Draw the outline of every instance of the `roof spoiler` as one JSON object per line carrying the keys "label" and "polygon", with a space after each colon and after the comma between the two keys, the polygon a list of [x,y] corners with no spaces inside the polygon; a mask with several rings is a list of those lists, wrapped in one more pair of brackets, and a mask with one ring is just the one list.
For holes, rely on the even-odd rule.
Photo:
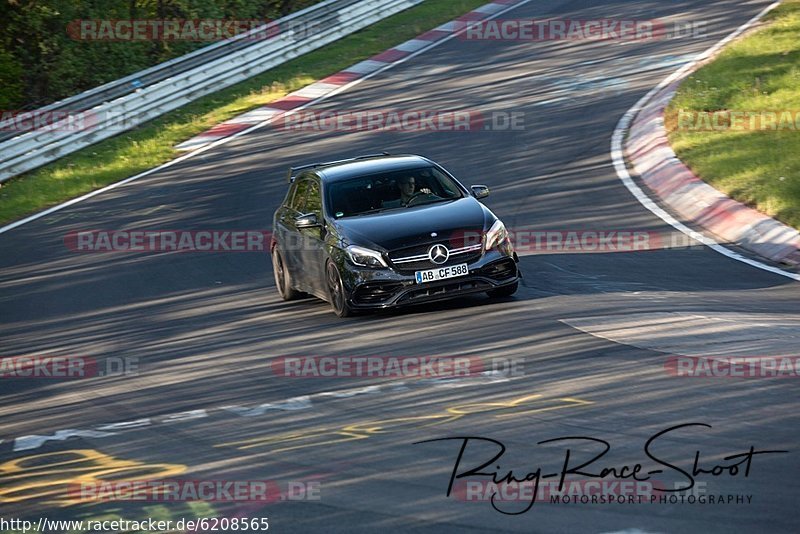
{"label": "roof spoiler", "polygon": [[300,166],[292,167],[289,168],[287,174],[287,182],[292,183],[300,171],[328,165],[338,164],[374,158],[390,156],[393,155],[385,151],[380,153],[364,155],[352,158],[340,160],[325,162],[314,163]]}

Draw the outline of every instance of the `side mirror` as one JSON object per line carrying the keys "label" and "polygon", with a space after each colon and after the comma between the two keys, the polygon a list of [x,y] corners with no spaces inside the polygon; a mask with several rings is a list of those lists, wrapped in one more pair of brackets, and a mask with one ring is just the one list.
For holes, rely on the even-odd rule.
{"label": "side mirror", "polygon": [[296,228],[300,229],[307,228],[312,228],[321,226],[316,214],[312,213],[308,214],[301,215],[295,219],[295,224]]}
{"label": "side mirror", "polygon": [[488,186],[484,185],[472,185],[471,188],[473,194],[475,198],[480,199],[488,197],[490,193]]}

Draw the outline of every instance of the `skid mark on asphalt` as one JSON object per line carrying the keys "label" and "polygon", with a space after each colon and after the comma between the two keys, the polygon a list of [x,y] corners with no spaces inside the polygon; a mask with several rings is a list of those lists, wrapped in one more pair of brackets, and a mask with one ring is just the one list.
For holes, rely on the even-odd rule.
{"label": "skid mark on asphalt", "polygon": [[[646,289],[657,289],[650,283],[646,283],[630,281],[606,280],[610,275],[589,275],[568,269],[547,261],[539,261],[540,270],[533,274],[524,274],[528,269],[523,270],[523,286],[544,295],[552,296],[591,293],[626,293],[639,292]],[[540,269],[546,267],[560,272],[558,273],[548,272]],[[535,282],[526,282],[526,280],[535,280]]]}
{"label": "skid mark on asphalt", "polygon": [[498,419],[502,419],[568,408],[574,408],[594,404],[589,401],[573,398],[545,398],[537,393],[505,401],[456,405],[446,408],[441,412],[433,414],[362,422],[335,427],[320,427],[272,436],[264,436],[220,444],[218,447],[234,447],[240,450],[257,449],[265,449],[269,452],[276,453],[349,442],[409,429],[426,428],[456,421],[474,414],[498,412],[493,416]]}
{"label": "skid mark on asphalt", "polygon": [[614,342],[669,354],[688,356],[769,356],[797,354],[800,343],[800,317],[789,314],[766,314],[698,311],[694,313],[684,312],[661,312],[562,319],[564,323],[588,334]]}

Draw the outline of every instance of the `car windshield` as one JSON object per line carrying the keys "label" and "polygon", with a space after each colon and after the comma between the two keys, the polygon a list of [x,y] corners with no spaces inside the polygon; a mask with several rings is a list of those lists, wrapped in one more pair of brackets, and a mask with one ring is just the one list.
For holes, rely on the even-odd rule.
{"label": "car windshield", "polygon": [[453,180],[435,167],[425,167],[367,175],[334,182],[326,186],[326,200],[328,213],[337,218],[358,216],[392,210],[401,210],[418,206],[462,198],[463,193]]}

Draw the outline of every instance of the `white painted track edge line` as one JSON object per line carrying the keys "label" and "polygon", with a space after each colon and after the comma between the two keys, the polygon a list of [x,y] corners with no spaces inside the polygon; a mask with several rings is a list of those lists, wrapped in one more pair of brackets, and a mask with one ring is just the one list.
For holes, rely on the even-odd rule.
{"label": "white painted track edge line", "polygon": [[[273,122],[273,117],[246,129],[193,150],[165,163],[91,192],[36,213],[22,219],[0,227],[1,234],[77,203],[147,176],[155,172],[169,167],[213,148],[220,146],[248,133],[261,128]],[[287,112],[287,114],[301,110],[338,94],[381,73],[405,62],[452,39],[466,31],[467,26],[442,38],[431,42],[431,44],[376,70],[348,83],[329,93]],[[491,20],[517,8],[529,3],[534,0],[523,0],[482,19],[483,20]],[[393,50],[393,46],[386,50]]]}
{"label": "white painted track edge line", "polygon": [[747,30],[760,20],[768,13],[780,5],[779,1],[768,6],[725,38],[673,73],[652,89],[624,114],[618,123],[612,136],[611,157],[618,176],[625,186],[642,205],[669,225],[722,255],[760,269],[795,280],[800,282],[800,274],[792,273],[747,257],[725,247],[715,240],[689,228],[659,206],[635,183],[628,170],[624,155],[624,142],[625,136],[634,118],[656,94],[673,82],[687,75],[700,64]]}

